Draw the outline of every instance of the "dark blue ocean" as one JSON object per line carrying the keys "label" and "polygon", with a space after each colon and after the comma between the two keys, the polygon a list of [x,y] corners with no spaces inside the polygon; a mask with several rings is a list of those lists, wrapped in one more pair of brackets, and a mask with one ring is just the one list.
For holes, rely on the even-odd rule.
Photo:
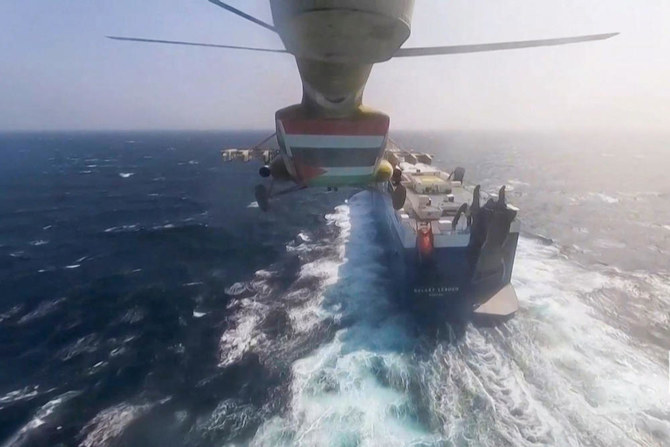
{"label": "dark blue ocean", "polygon": [[0,133],[0,446],[581,446],[670,446],[670,175],[670,137],[467,133],[398,133],[394,138],[404,146],[434,153],[440,167],[465,166],[467,180],[491,191],[506,183],[509,200],[521,208],[522,234],[513,275],[522,310],[511,320],[497,327],[467,326],[461,337],[451,337],[449,324],[431,334],[391,302],[393,282],[384,262],[384,240],[365,191],[311,189],[276,199],[272,213],[262,213],[254,204],[253,187],[258,181],[258,163],[222,163],[220,149],[251,145],[265,136],[261,133],[185,132],[120,132],[112,133]]}

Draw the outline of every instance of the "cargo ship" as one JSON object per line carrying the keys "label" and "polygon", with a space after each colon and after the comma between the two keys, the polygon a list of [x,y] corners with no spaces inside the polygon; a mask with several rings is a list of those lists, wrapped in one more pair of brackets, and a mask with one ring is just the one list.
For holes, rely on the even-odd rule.
{"label": "cargo ship", "polygon": [[517,208],[507,203],[504,185],[496,194],[490,195],[483,192],[479,185],[471,186],[464,183],[465,169],[458,167],[448,173],[433,166],[432,155],[388,147],[383,157],[393,166],[393,174],[388,181],[377,183],[373,191],[373,206],[390,240],[390,252],[388,256],[393,277],[400,284],[396,289],[401,303],[416,311],[430,314],[479,319],[489,321],[509,318],[518,310],[518,300],[511,279],[520,227]]}
{"label": "cargo ship", "polygon": [[[224,162],[259,160],[265,164],[259,170],[260,177],[272,179],[269,188],[259,184],[255,192],[258,205],[264,212],[270,208],[270,197],[296,192],[310,185],[334,188],[344,185],[360,186],[371,190],[374,211],[390,240],[387,258],[392,277],[399,283],[396,288],[398,301],[412,310],[445,318],[477,318],[488,321],[506,319],[518,310],[518,302],[514,287],[510,284],[519,232],[518,209],[507,203],[503,186],[496,194],[490,195],[464,182],[465,170],[459,166],[449,172],[433,167],[433,157],[429,154],[400,149],[387,135],[388,118],[381,114],[368,113],[367,120],[380,125],[363,127],[356,123],[338,123],[337,128],[330,129],[328,120],[316,126],[322,134],[297,135],[285,134],[285,125],[278,126],[278,140],[284,152],[257,146],[250,149],[230,149],[222,151]],[[278,191],[273,185],[293,178],[289,171],[300,173],[296,185]],[[358,147],[343,149],[339,147],[354,142]],[[296,145],[296,141],[309,143],[307,149]]]}

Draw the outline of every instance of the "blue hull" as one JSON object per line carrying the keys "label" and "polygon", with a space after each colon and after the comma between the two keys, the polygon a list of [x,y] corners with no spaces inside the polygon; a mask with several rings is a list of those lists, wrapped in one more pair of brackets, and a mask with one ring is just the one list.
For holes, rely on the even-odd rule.
{"label": "blue hull", "polygon": [[484,281],[473,281],[478,257],[491,255],[482,251],[473,251],[470,246],[434,248],[430,260],[421,259],[416,247],[406,248],[393,221],[395,215],[389,195],[374,190],[373,195],[375,213],[380,222],[389,243],[387,253],[392,276],[396,284],[396,297],[400,305],[423,314],[443,317],[447,315],[457,318],[470,316],[474,306],[490,298],[510,281],[518,237],[518,233],[509,233],[505,244],[495,255],[501,259],[504,269],[492,279]]}

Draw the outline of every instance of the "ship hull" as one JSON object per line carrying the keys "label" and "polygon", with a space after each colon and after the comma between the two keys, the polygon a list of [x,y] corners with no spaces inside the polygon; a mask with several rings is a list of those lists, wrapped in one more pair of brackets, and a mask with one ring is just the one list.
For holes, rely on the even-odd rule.
{"label": "ship hull", "polygon": [[478,257],[491,255],[480,251],[475,253],[467,240],[449,247],[435,247],[429,258],[420,256],[415,244],[411,243],[412,234],[403,234],[403,228],[399,223],[388,194],[375,189],[373,193],[373,207],[387,241],[387,255],[391,276],[394,282],[394,297],[398,305],[405,309],[422,316],[441,320],[456,321],[470,320],[476,317],[476,309],[480,304],[485,303],[510,283],[518,236],[517,232],[510,232],[502,250],[497,255],[505,266],[504,272],[493,280],[483,281],[472,281]]}

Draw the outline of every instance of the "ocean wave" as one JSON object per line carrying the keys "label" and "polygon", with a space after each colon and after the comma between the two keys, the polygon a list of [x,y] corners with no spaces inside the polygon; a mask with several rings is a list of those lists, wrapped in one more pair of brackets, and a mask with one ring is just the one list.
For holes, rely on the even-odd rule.
{"label": "ocean wave", "polygon": [[25,305],[22,303],[13,306],[7,310],[1,313],[0,314],[0,323],[4,322],[4,321],[12,319],[17,315],[23,310]]}
{"label": "ocean wave", "polygon": [[[558,249],[521,240],[513,278],[519,295],[522,311],[509,325],[510,333],[489,335],[490,342],[505,354],[505,361],[511,363],[523,373],[518,386],[529,392],[535,402],[534,406],[547,414],[541,418],[548,424],[554,444],[564,445],[587,442],[604,444],[639,443],[652,446],[657,441],[655,434],[639,432],[636,428],[640,411],[657,408],[663,404],[656,398],[666,386],[662,365],[652,356],[631,340],[630,336],[617,326],[617,315],[609,321],[605,312],[612,306],[611,297],[598,303],[591,300],[593,295],[608,288],[625,289],[627,283],[623,278],[607,273],[587,270],[560,257]],[[482,381],[482,385],[487,389],[489,381]],[[527,439],[516,444],[528,443]],[[629,300],[638,298],[629,296]]]}
{"label": "ocean wave", "polygon": [[68,361],[83,354],[96,352],[100,348],[101,342],[100,336],[96,334],[88,334],[88,335],[81,337],[72,343],[58,351],[55,356],[63,361]]}
{"label": "ocean wave", "polygon": [[[299,323],[329,318],[345,322],[334,338],[291,364],[291,394],[287,411],[263,422],[249,445],[455,445],[476,443],[483,445],[629,445],[660,445],[670,437],[669,425],[663,416],[663,404],[658,398],[667,387],[662,360],[647,352],[609,317],[603,308],[612,305],[608,296],[601,302],[593,299],[601,291],[611,287],[635,295],[629,288],[638,281],[650,284],[649,278],[627,278],[607,272],[590,271],[560,256],[560,248],[524,238],[520,240],[514,278],[522,308],[516,317],[502,326],[481,329],[469,324],[462,339],[428,341],[409,333],[410,323],[389,306],[387,292],[380,288],[383,276],[369,233],[374,227],[354,199],[348,212],[330,218],[338,222],[343,238],[341,263],[319,268],[305,264],[300,270],[329,284],[325,291],[290,309],[294,329]],[[663,294],[664,279],[659,277],[650,295]],[[667,308],[667,304],[659,303],[650,313]]]}
{"label": "ocean wave", "polygon": [[0,410],[9,404],[34,398],[40,394],[39,385],[35,385],[33,386],[27,386],[23,388],[16,390],[11,391],[0,397]]}
{"label": "ocean wave", "polygon": [[245,353],[258,347],[266,341],[266,337],[264,333],[257,330],[257,328],[270,307],[265,304],[260,302],[256,299],[246,298],[245,299],[233,300],[228,307],[230,309],[235,309],[234,314],[228,318],[229,327],[222,335],[219,342],[219,366],[224,367],[229,366],[241,360]]}
{"label": "ocean wave", "polygon": [[614,204],[619,202],[619,199],[610,195],[608,195],[604,193],[589,193],[589,196],[598,199],[603,202],[609,204]]}
{"label": "ocean wave", "polygon": [[302,265],[301,275],[318,276],[325,287],[311,299],[290,311],[294,327],[303,325],[302,332],[318,326],[320,320],[329,319],[346,322],[330,341],[292,364],[290,410],[285,414],[265,421],[249,445],[411,445],[438,445],[439,437],[422,424],[418,417],[419,412],[407,389],[413,385],[411,358],[406,354],[411,350],[413,339],[408,332],[408,321],[394,314],[388,301],[384,267],[378,262],[383,249],[372,242],[375,226],[369,208],[369,196],[364,193],[354,197],[326,218],[340,230],[334,246],[336,256],[325,262],[321,260]]}
{"label": "ocean wave", "polygon": [[507,182],[508,184],[516,186],[531,186],[530,183],[525,182],[517,179],[509,179]]}
{"label": "ocean wave", "polygon": [[208,417],[199,419],[196,424],[192,429],[191,436],[197,439],[204,439],[215,445],[238,445],[236,444],[229,444],[242,436],[251,429],[257,426],[261,417],[255,407],[251,405],[235,399],[226,399],[218,404]]}
{"label": "ocean wave", "polygon": [[228,287],[224,290],[226,294],[227,294],[231,296],[236,296],[241,295],[249,291],[250,290],[246,283],[238,282],[237,282]]}
{"label": "ocean wave", "polygon": [[[220,366],[225,367],[240,361],[246,353],[253,352],[267,358],[280,355],[285,358],[290,357],[290,353],[303,349],[304,343],[309,343],[317,328],[331,315],[319,311],[324,295],[324,291],[337,280],[338,267],[342,262],[342,252],[340,245],[346,236],[342,233],[339,225],[347,219],[348,207],[342,206],[326,217],[327,223],[326,240],[307,242],[300,237],[286,246],[288,254],[299,253],[300,266],[292,282],[286,290],[277,290],[274,284],[282,278],[271,269],[258,270],[251,281],[235,283],[226,289],[226,293],[234,298],[228,305],[230,314],[227,320],[229,327],[222,335],[219,343],[220,355]],[[277,340],[276,331],[293,335]],[[291,264],[292,256],[286,260]]]}
{"label": "ocean wave", "polygon": [[580,195],[569,197],[569,202],[573,204],[579,204],[585,202],[591,202],[595,201],[611,205],[616,204],[620,202],[619,198],[600,192],[591,192],[585,195]]}
{"label": "ocean wave", "polygon": [[165,230],[171,230],[196,227],[200,227],[207,226],[197,221],[199,215],[191,218],[185,218],[179,223],[173,223],[171,222],[149,226],[145,226],[138,223],[109,227],[103,230],[104,233],[125,233],[146,232],[155,231],[159,232]]}
{"label": "ocean wave", "polygon": [[82,430],[80,435],[84,438],[79,445],[82,447],[104,447],[112,445],[124,432],[127,427],[134,421],[148,412],[155,404],[150,403],[142,404],[132,404],[124,402],[103,410],[87,423]]}
{"label": "ocean wave", "polygon": [[104,230],[105,233],[111,233],[126,232],[137,231],[140,229],[139,224],[126,224],[128,225],[123,225],[119,226],[109,227]]}
{"label": "ocean wave", "polygon": [[43,301],[33,310],[24,315],[19,319],[18,324],[24,324],[40,318],[42,318],[52,313],[64,302],[65,302],[65,298],[58,298],[60,299]]}
{"label": "ocean wave", "polygon": [[[37,445],[38,437],[37,433],[40,429],[50,423],[50,419],[54,418],[57,410],[67,402],[82,393],[78,391],[68,391],[49,401],[37,409],[30,420],[4,443],[2,447],[9,447],[30,446]],[[54,428],[59,429],[59,427]]]}
{"label": "ocean wave", "polygon": [[607,239],[601,238],[593,241],[593,245],[601,248],[608,249],[623,249],[627,247],[627,244],[623,242]]}

